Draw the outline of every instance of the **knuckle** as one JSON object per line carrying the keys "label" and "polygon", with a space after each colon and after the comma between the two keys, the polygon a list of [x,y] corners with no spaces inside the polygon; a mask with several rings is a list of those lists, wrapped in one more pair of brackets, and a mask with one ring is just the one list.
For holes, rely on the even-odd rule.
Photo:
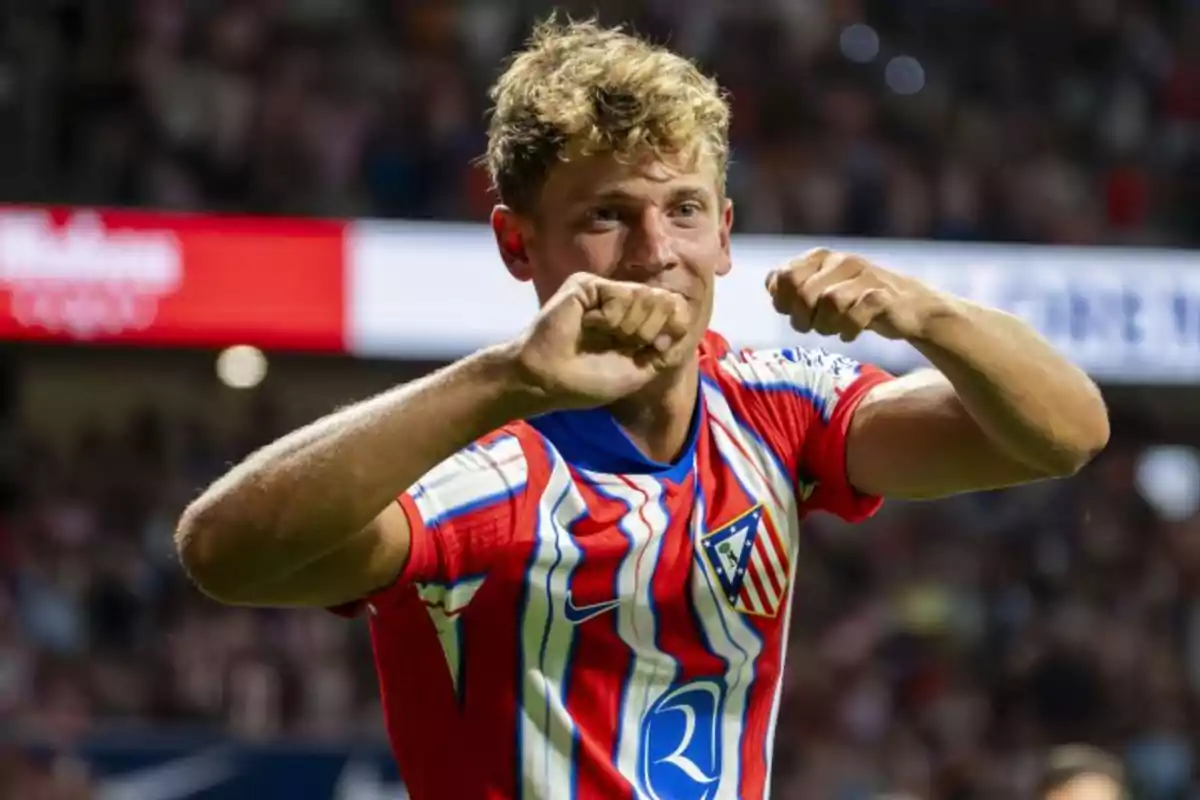
{"label": "knuckle", "polygon": [[820,264],[833,254],[832,250],[826,247],[814,247],[803,253],[797,261],[807,264],[810,263]]}
{"label": "knuckle", "polygon": [[823,298],[826,302],[840,313],[844,313],[854,305],[859,296],[856,286],[845,284],[840,284],[830,289],[824,294]]}
{"label": "knuckle", "polygon": [[825,290],[818,284],[814,282],[808,282],[798,288],[798,296],[806,307],[813,308],[819,303]]}
{"label": "knuckle", "polygon": [[859,306],[868,311],[879,311],[886,307],[888,303],[888,299],[885,293],[877,289],[868,289],[859,299]]}
{"label": "knuckle", "polygon": [[600,280],[597,276],[584,272],[576,272],[568,277],[564,284],[568,287],[575,290],[595,288],[601,285]]}

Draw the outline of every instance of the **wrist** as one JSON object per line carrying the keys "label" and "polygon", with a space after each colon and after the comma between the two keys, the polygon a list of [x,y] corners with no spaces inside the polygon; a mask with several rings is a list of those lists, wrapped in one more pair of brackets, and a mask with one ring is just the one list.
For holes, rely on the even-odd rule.
{"label": "wrist", "polygon": [[971,303],[953,295],[932,290],[924,305],[917,331],[908,338],[908,342],[919,349],[922,345],[945,348],[964,338],[966,330],[971,324],[972,315],[975,309]]}
{"label": "wrist", "polygon": [[548,394],[529,373],[522,360],[520,343],[508,342],[483,349],[474,356],[481,381],[490,388],[488,392],[496,416],[504,418],[498,425],[519,419],[526,419],[556,410]]}

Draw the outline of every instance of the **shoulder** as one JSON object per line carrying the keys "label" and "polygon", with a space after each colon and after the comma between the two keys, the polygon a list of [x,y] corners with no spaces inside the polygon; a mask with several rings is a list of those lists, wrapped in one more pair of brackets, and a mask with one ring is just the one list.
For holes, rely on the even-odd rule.
{"label": "shoulder", "polygon": [[459,508],[466,511],[485,505],[501,497],[522,494],[531,486],[537,487],[543,480],[545,457],[537,432],[525,422],[518,422],[498,429],[469,443],[425,473],[409,492],[418,507]]}
{"label": "shoulder", "polygon": [[779,396],[803,399],[822,407],[835,402],[839,396],[864,378],[885,378],[884,373],[847,356],[820,349],[789,347],[784,348],[745,350],[729,350],[720,358],[706,359],[702,368],[706,379],[727,394],[751,395],[764,400]]}

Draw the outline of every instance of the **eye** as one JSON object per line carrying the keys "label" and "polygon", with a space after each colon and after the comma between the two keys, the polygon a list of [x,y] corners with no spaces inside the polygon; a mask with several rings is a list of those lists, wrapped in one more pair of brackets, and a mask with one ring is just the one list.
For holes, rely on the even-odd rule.
{"label": "eye", "polygon": [[613,223],[619,221],[620,217],[620,213],[616,208],[603,206],[590,209],[587,214],[587,219],[590,223],[601,224]]}
{"label": "eye", "polygon": [[677,205],[673,212],[675,216],[685,218],[691,218],[701,215],[704,209],[702,204],[695,200],[686,200]]}

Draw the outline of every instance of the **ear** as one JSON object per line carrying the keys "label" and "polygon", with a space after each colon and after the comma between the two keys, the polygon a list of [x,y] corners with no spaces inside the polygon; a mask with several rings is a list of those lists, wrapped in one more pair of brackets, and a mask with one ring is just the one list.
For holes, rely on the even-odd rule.
{"label": "ear", "polygon": [[720,246],[722,255],[717,267],[716,274],[722,276],[728,274],[732,268],[731,243],[731,233],[734,219],[732,199],[724,198],[719,227]]}
{"label": "ear", "polygon": [[526,282],[533,278],[532,269],[528,256],[526,245],[526,236],[517,214],[509,207],[502,205],[496,205],[491,212],[490,221],[501,257],[511,275],[519,281]]}

